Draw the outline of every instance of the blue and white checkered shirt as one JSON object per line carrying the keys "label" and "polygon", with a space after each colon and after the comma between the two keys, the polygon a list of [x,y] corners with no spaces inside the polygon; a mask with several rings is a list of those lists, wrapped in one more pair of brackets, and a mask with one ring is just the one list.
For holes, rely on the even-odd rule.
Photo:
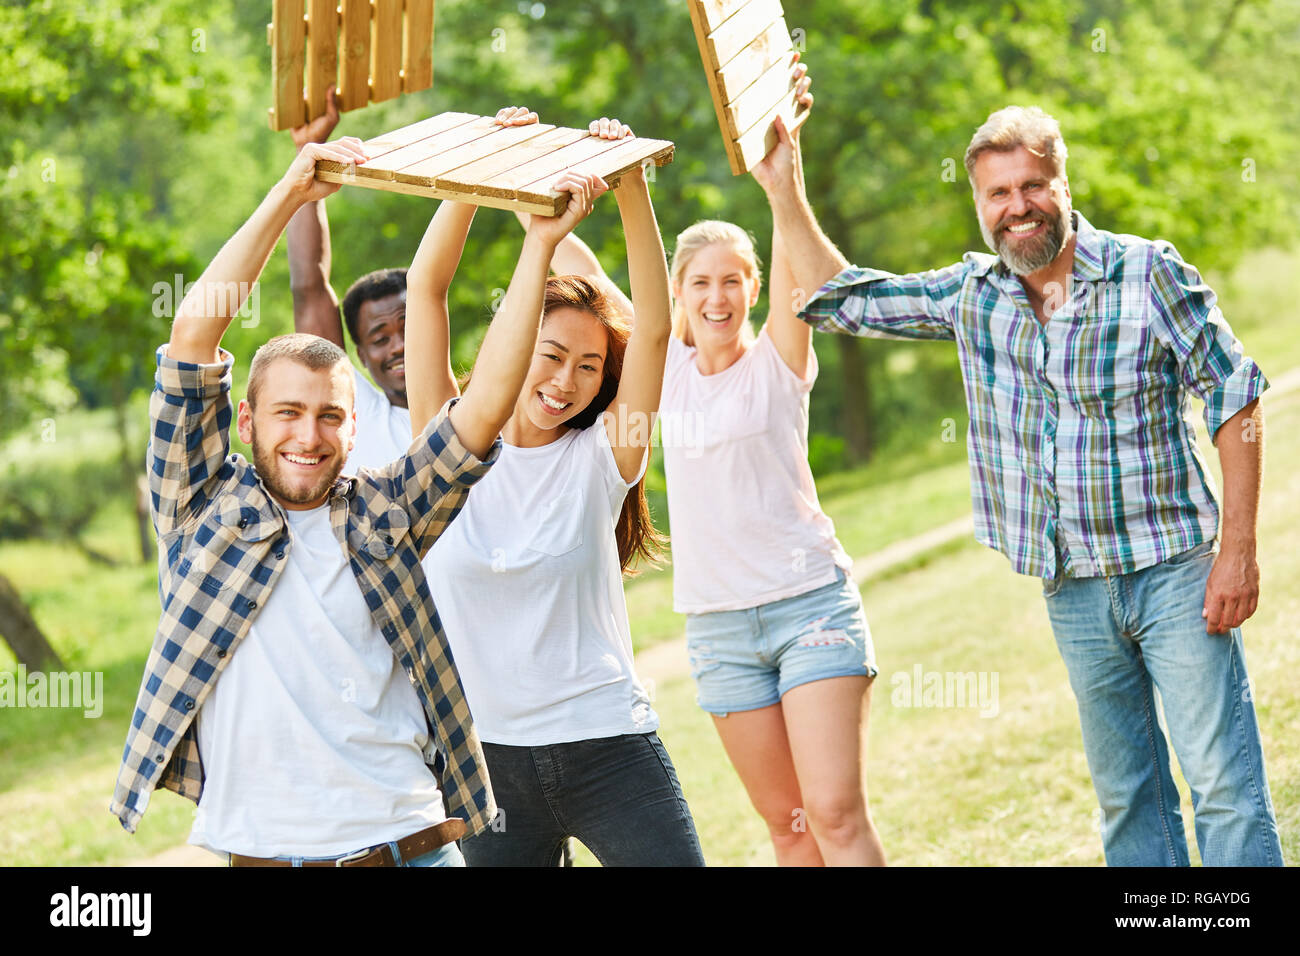
{"label": "blue and white checkered shirt", "polygon": [[[945,269],[904,276],[849,266],[820,289],[800,315],[814,327],[872,337],[956,341],[970,419],[967,438],[977,539],[1007,555],[1016,571],[1040,577],[1118,575],[1154,565],[1217,536],[1219,519],[1217,492],[1189,422],[1190,394],[1201,397],[1210,435],[1269,387],[1261,371],[1244,353],[1216,303],[1215,294],[1169,243],[1098,231],[1075,212],[1077,238],[1071,287],[1046,325],[1039,323],[1019,281],[996,256],[972,253]],[[1064,565],[1057,567],[1057,540]]]}
{"label": "blue and white checkered shirt", "polygon": [[[150,405],[152,426],[148,470],[154,525],[159,537],[161,618],[144,673],[110,809],[132,833],[158,784],[197,802],[204,782],[194,717],[232,657],[285,566],[292,541],[284,515],[243,456],[229,454],[231,356],[223,350],[220,364],[195,365],[170,359],[160,347],[156,382]],[[470,487],[486,473],[501,451],[500,439],[482,461],[463,447],[448,417],[449,405],[433,419],[404,456],[380,470],[361,469],[356,477],[341,476],[330,491],[331,528],[346,549],[353,573],[375,623],[416,690],[430,726],[449,814],[466,819],[471,834],[485,827],[496,811],[482,751],[446,639],[419,561],[463,506]]]}

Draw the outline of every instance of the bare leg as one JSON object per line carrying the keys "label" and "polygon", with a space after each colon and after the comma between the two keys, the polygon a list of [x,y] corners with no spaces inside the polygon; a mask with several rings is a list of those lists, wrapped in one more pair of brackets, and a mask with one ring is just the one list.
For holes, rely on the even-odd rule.
{"label": "bare leg", "polygon": [[871,679],[864,676],[844,676],[815,681],[795,687],[785,694],[782,704],[787,733],[807,821],[827,865],[885,865],[884,850],[868,811],[863,755],[870,704]]}
{"label": "bare leg", "polygon": [[714,716],[714,723],[730,760],[746,789],[752,804],[766,823],[774,846],[779,866],[821,866],[824,862],[812,833],[798,826],[797,809],[803,806],[780,703],[756,710],[734,712],[723,718]]}

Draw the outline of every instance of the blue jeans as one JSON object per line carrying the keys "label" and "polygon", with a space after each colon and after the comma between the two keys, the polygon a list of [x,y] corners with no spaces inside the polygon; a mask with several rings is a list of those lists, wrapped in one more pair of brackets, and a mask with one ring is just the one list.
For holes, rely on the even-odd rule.
{"label": "blue jeans", "polygon": [[1202,613],[1207,579],[1216,554],[1211,541],[1159,564],[1128,574],[1110,577],[1058,578],[1045,583],[1044,594],[1055,637],[1077,699],[1086,756],[1102,812],[1102,837],[1108,866],[1188,866],[1189,858],[1165,737],[1158,723],[1153,688],[1158,690],[1169,737],[1191,791],[1197,840],[1204,865],[1280,866],[1283,862],[1239,628],[1228,634],[1208,635]]}
{"label": "blue jeans", "polygon": [[692,818],[668,755],[656,734],[635,734],[534,747],[482,744],[499,811],[489,828],[461,843],[468,866],[559,866],[567,837],[582,841],[605,866],[703,866],[704,862]]}

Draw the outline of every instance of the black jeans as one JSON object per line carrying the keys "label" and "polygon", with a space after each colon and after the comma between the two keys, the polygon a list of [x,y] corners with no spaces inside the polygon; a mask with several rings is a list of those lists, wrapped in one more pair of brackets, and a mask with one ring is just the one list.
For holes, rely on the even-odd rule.
{"label": "black jeans", "polygon": [[668,754],[656,734],[634,734],[537,747],[506,746],[489,743],[483,745],[492,785],[500,811],[487,830],[461,843],[468,866],[559,866],[566,837],[578,838],[605,866],[700,866],[704,863],[693,821]]}

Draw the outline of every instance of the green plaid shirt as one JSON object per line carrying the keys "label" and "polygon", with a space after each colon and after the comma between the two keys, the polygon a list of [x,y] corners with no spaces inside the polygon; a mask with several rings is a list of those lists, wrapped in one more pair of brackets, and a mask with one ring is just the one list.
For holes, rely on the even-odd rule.
{"label": "green plaid shirt", "polygon": [[996,256],[972,253],[947,268],[907,276],[849,266],[819,290],[800,316],[816,328],[882,338],[956,340],[969,414],[968,446],[976,538],[1005,554],[1017,572],[1050,579],[1062,573],[1079,577],[1123,575],[1158,563],[1217,537],[1219,518],[1218,495],[1188,419],[1191,394],[1205,401],[1204,418],[1210,435],[1269,386],[1260,369],[1243,351],[1203,279],[1169,243],[1098,231],[1075,211],[1077,239],[1070,288],[1046,325],[1038,321],[1019,281]]}
{"label": "green plaid shirt", "polygon": [[[160,545],[160,593],[162,613],[137,700],[110,810],[133,833],[155,788],[160,785],[198,802],[204,781],[194,717],[232,657],[285,566],[292,541],[284,515],[243,456],[229,454],[231,356],[223,350],[220,364],[196,365],[171,360],[160,347],[156,382],[150,405],[152,429],[148,465],[153,518]],[[419,561],[463,506],[468,492],[500,454],[500,439],[483,461],[464,449],[448,418],[449,405],[436,416],[404,456],[380,470],[362,469],[356,477],[339,477],[328,501],[334,534],[346,546],[351,568],[375,623],[413,683],[429,723],[448,814],[466,819],[472,834],[486,826],[496,811],[483,755],[446,638]]]}

